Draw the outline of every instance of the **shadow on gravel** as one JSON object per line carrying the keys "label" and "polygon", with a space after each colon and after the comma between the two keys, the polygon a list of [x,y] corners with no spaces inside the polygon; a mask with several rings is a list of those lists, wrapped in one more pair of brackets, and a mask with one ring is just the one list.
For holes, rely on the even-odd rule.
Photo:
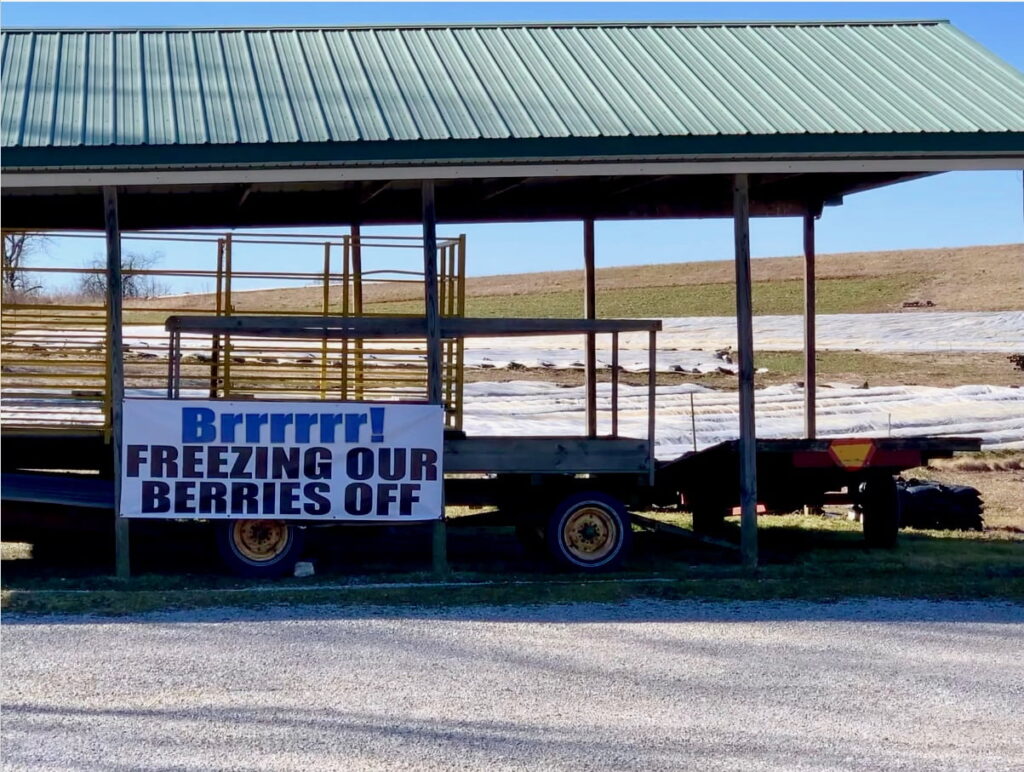
{"label": "shadow on gravel", "polygon": [[[273,708],[201,705],[184,709],[155,708],[135,709],[61,707],[18,703],[3,706],[11,722],[42,722],[42,728],[56,722],[75,727],[102,728],[101,739],[115,733],[118,726],[125,724],[144,730],[134,733],[132,757],[148,759],[173,758],[182,736],[189,736],[197,725],[216,727],[217,759],[252,758],[255,739],[273,736],[275,749],[291,745],[280,738],[286,732],[302,738],[303,747],[291,750],[313,764],[340,761],[339,755],[357,753],[364,763],[387,768],[413,754],[424,767],[436,768],[441,761],[458,759],[460,768],[487,769],[498,758],[524,768],[578,767],[585,758],[593,769],[635,768],[639,758],[661,770],[720,761],[723,755],[741,767],[785,768],[792,763],[794,749],[802,746],[800,732],[781,723],[769,734],[736,724],[728,732],[704,726],[699,733],[671,736],[648,728],[646,732],[615,731],[601,734],[543,720],[479,720],[421,717],[335,709]],[[842,769],[866,753],[858,737],[831,738],[827,746],[817,743],[813,748],[814,762],[822,768]]]}

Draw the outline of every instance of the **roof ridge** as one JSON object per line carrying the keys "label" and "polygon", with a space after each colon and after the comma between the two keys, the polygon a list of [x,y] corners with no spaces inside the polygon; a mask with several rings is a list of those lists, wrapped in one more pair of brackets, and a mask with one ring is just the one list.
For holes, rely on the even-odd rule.
{"label": "roof ridge", "polygon": [[951,24],[949,19],[876,19],[872,20],[815,20],[693,21],[609,21],[507,22],[428,24],[314,25],[254,25],[201,27],[181,25],[175,26],[160,25],[150,26],[139,25],[83,27],[69,27],[5,26],[1,32],[120,32],[153,31],[209,32],[321,30],[395,30],[446,29],[531,28],[589,27],[593,28],[612,27],[752,27],[831,26],[910,26]]}

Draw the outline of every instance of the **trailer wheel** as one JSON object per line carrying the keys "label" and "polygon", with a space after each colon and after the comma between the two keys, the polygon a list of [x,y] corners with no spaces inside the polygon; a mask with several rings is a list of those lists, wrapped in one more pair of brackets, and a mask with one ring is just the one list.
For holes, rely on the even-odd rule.
{"label": "trailer wheel", "polygon": [[219,522],[217,526],[217,544],[220,555],[226,566],[235,574],[251,578],[276,578],[291,573],[304,548],[304,531],[281,520],[267,519],[239,519]]}
{"label": "trailer wheel", "polygon": [[578,570],[591,571],[607,570],[617,565],[627,554],[632,538],[631,520],[622,503],[613,497],[599,492],[586,492],[569,496],[558,505],[548,520],[545,537],[549,552],[558,564]]}
{"label": "trailer wheel", "polygon": [[858,501],[862,515],[864,537],[869,547],[891,548],[896,546],[899,532],[901,507],[899,493],[895,480],[891,475],[877,475],[869,478],[858,486]]}

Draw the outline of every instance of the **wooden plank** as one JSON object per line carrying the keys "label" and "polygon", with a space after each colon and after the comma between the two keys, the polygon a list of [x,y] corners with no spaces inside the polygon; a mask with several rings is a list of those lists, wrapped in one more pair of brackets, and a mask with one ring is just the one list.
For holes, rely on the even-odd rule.
{"label": "wooden plank", "polygon": [[424,337],[426,330],[424,318],[391,316],[373,317],[234,316],[228,317],[202,316],[176,316],[167,317],[165,330],[186,333],[210,334],[220,332],[233,332],[255,337],[320,337],[326,334],[336,338],[345,336],[375,338],[402,337]]}
{"label": "wooden plank", "polygon": [[469,472],[514,473],[619,473],[648,474],[648,444],[646,440],[629,438],[578,437],[471,437],[444,441],[444,469],[446,473]]}
{"label": "wooden plank", "polygon": [[[392,316],[354,317],[242,316],[223,317],[174,315],[166,319],[165,330],[185,333],[206,334],[233,332],[255,337],[319,338],[324,335],[334,338],[349,337],[378,338],[426,337],[426,323],[424,317]],[[444,318],[438,320],[442,338],[585,334],[590,333],[650,332],[661,329],[661,320],[623,319],[603,319],[597,320],[526,318]]]}
{"label": "wooden plank", "polygon": [[108,385],[111,411],[111,439],[113,459],[115,538],[115,568],[118,578],[127,579],[130,575],[130,544],[129,521],[121,516],[116,504],[120,501],[121,471],[122,412],[124,393],[123,334],[122,302],[123,298],[120,237],[117,189],[112,187],[104,187],[103,192],[107,258],[106,266],[107,344]]}
{"label": "wooden plank", "polygon": [[756,444],[754,402],[754,378],[749,220],[749,183],[747,174],[736,174],[734,180],[734,220],[737,318],[737,334],[739,353],[739,391],[741,542],[742,563],[747,569],[757,568],[757,523]]}
{"label": "wooden plank", "polygon": [[565,335],[590,333],[639,332],[659,331],[662,327],[661,320],[625,319],[592,319],[500,318],[446,318],[442,320],[442,337],[490,337],[540,335]]}

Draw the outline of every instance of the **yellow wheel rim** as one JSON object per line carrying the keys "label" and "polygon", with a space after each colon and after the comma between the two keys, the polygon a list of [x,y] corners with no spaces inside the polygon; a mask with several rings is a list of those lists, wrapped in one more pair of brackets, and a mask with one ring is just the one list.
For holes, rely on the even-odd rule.
{"label": "yellow wheel rim", "polygon": [[614,550],[619,537],[619,529],[616,520],[603,508],[596,506],[584,506],[572,512],[566,520],[562,530],[563,542],[569,554],[574,558],[583,562],[598,562]]}
{"label": "yellow wheel rim", "polygon": [[233,525],[231,534],[233,545],[241,556],[253,562],[268,562],[278,557],[287,547],[289,535],[287,524],[279,520],[250,520],[237,520]]}

